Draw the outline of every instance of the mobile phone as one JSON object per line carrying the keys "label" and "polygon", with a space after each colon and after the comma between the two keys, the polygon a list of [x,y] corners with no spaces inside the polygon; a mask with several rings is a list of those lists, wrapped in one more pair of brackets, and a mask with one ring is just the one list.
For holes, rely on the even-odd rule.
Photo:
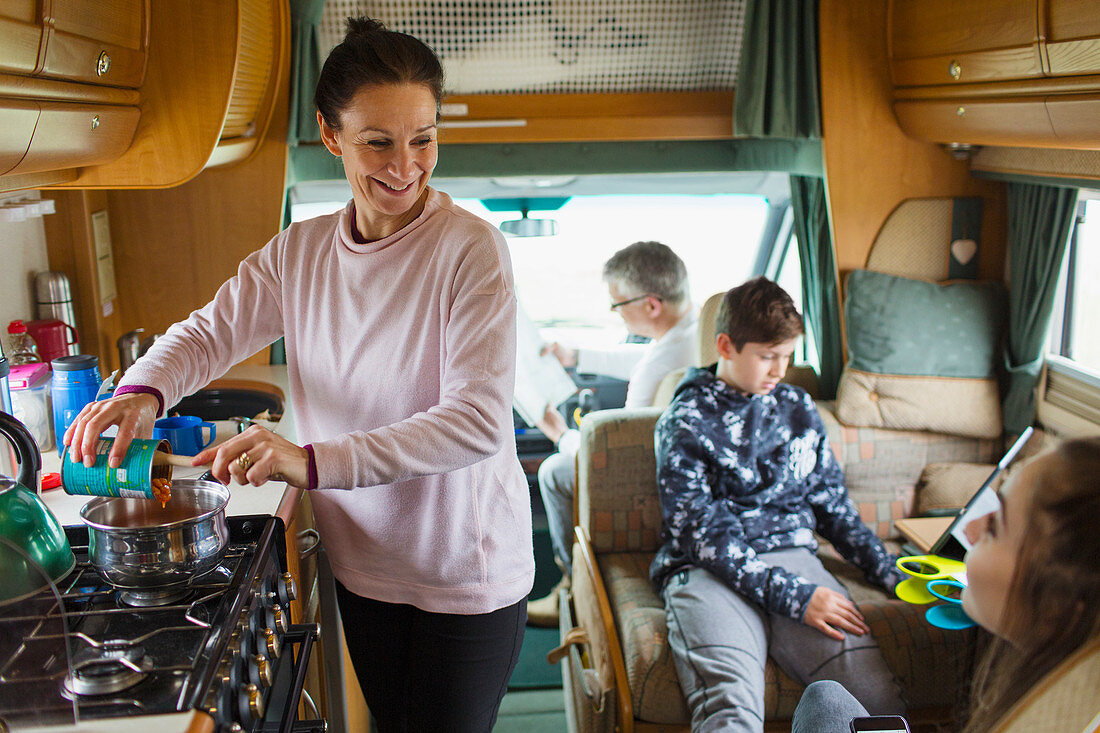
{"label": "mobile phone", "polygon": [[894,715],[855,717],[850,724],[851,733],[910,733],[909,726],[903,717]]}

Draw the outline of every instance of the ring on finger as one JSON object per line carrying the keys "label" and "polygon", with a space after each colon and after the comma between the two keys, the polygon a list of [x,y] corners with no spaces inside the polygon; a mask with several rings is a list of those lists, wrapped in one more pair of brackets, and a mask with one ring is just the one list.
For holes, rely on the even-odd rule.
{"label": "ring on finger", "polygon": [[246,451],[238,456],[236,460],[237,466],[246,473],[253,463],[253,461]]}

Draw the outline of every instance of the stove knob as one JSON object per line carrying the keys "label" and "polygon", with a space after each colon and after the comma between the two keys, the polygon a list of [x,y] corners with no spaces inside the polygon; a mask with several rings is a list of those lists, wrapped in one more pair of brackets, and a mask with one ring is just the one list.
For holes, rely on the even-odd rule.
{"label": "stove knob", "polygon": [[240,657],[249,658],[252,654],[257,652],[257,642],[256,638],[252,632],[246,628],[236,638],[235,650],[233,653],[233,658],[235,662],[239,653]]}
{"label": "stove knob", "polygon": [[268,657],[273,660],[278,659],[281,649],[281,643],[279,638],[272,629],[267,628],[262,632],[266,642],[266,648],[268,653]]}
{"label": "stove knob", "polygon": [[260,688],[266,688],[271,686],[273,681],[273,675],[271,667],[268,663],[266,657],[262,654],[258,654],[252,656],[248,666],[250,679]]}
{"label": "stove knob", "polygon": [[241,722],[247,725],[256,720],[262,720],[264,713],[263,696],[256,685],[249,683],[244,686],[241,690],[238,697],[239,714]]}
{"label": "stove knob", "polygon": [[276,604],[272,606],[267,615],[268,625],[273,628],[281,635],[285,634],[288,628],[287,616],[280,605]]}
{"label": "stove knob", "polygon": [[296,583],[293,577],[290,573],[283,573],[280,577],[278,583],[278,596],[280,601],[284,606],[297,598],[297,590]]}
{"label": "stove knob", "polygon": [[232,731],[234,713],[235,693],[235,673],[231,672],[230,665],[223,664],[218,673],[218,680],[221,684],[217,687],[216,694],[213,700],[214,710],[210,711],[215,720],[222,724],[219,731],[225,732]]}

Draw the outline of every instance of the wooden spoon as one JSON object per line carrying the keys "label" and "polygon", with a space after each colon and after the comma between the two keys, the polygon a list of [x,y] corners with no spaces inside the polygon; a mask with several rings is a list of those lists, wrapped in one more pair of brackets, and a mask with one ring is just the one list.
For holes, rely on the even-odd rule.
{"label": "wooden spoon", "polygon": [[213,464],[209,463],[193,466],[191,462],[194,457],[188,456],[184,456],[166,453],[162,451],[155,451],[153,458],[153,465],[158,466],[167,465],[186,468],[208,468]]}

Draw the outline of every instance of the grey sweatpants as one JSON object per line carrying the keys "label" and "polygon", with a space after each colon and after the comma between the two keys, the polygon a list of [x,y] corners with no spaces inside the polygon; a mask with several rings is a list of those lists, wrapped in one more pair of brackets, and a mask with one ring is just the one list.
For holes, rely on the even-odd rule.
{"label": "grey sweatpants", "polygon": [[[873,637],[848,635],[840,642],[792,618],[769,613],[748,601],[706,570],[690,567],[670,577],[663,592],[668,626],[668,637],[680,683],[692,715],[692,731],[717,731],[762,732],[764,707],[764,667],[769,654],[787,674],[804,685],[827,678],[842,683],[871,714],[901,714],[905,709],[894,679]],[[815,583],[849,595],[809,549],[792,549],[758,554],[761,560],[771,565],[780,566]]]}

